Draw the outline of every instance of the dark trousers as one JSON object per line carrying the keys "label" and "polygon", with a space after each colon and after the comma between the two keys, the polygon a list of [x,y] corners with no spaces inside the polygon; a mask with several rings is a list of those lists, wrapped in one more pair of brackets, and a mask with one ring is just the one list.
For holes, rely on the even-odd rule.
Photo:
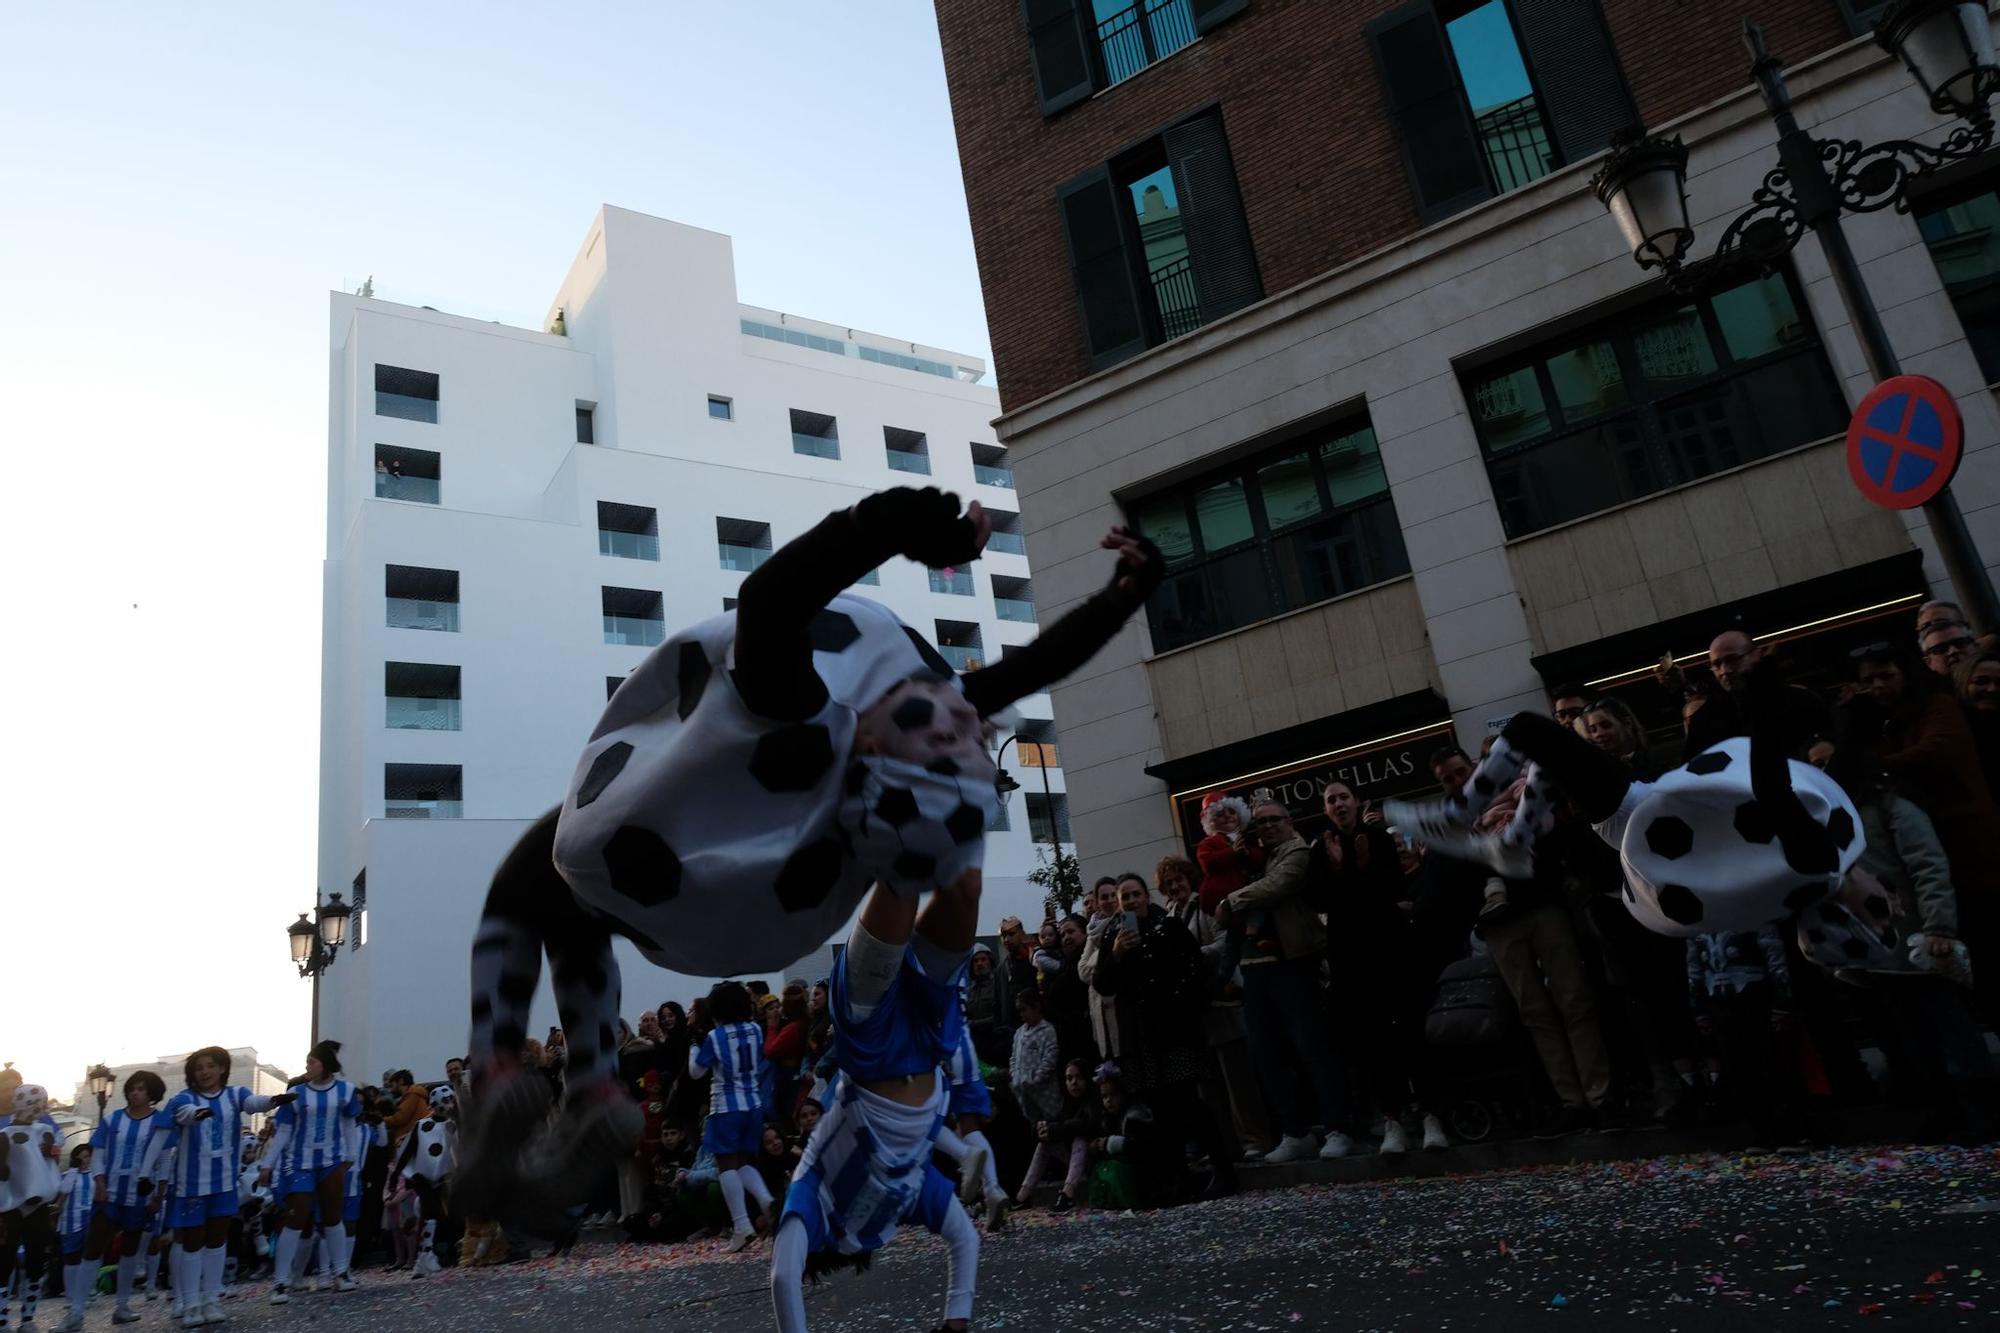
{"label": "dark trousers", "polygon": [[1765,1147],[1794,1140],[1802,1135],[1800,1078],[1791,1049],[1781,1048],[1772,1025],[1772,1006],[1768,987],[1758,982],[1735,994],[1710,996],[1709,1005],[1726,1082],[1737,1112],[1749,1122],[1753,1138]]}
{"label": "dark trousers", "polygon": [[[1348,1116],[1348,1092],[1332,1051],[1325,995],[1319,984],[1320,955],[1253,963],[1243,966],[1246,1023],[1252,1058],[1261,1081],[1274,1100],[1282,1134],[1304,1136],[1316,1122],[1332,1129],[1342,1127]],[[1312,1087],[1309,1094],[1296,1071],[1302,1066]]]}
{"label": "dark trousers", "polygon": [[1921,1086],[1927,1128],[1954,1131],[1968,1142],[1986,1142],[1993,1131],[1994,1063],[1961,989],[1940,976],[1914,974],[1873,976],[1869,979],[1882,1001],[1899,1044]]}

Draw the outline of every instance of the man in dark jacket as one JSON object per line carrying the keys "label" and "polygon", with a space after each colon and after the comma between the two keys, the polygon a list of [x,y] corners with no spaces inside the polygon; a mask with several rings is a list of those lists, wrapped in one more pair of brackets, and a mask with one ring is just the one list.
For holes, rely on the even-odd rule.
{"label": "man in dark jacket", "polygon": [[[1687,723],[1684,758],[1691,758],[1725,739],[1750,735],[1750,682],[1754,672],[1771,670],[1766,651],[1740,630],[1731,630],[1717,636],[1708,647],[1708,661],[1718,689],[1711,692]],[[1829,733],[1831,715],[1825,703],[1809,690],[1789,685],[1766,695],[1760,708],[1775,708],[1781,716],[1776,730],[1789,757],[1802,758],[1812,738]]]}

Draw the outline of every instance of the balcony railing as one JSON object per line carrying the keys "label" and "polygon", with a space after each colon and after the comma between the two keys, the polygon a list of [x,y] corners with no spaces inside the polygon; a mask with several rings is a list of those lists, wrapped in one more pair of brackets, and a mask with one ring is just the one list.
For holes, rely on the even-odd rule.
{"label": "balcony railing", "polygon": [[663,620],[607,614],[603,616],[604,641],[608,644],[623,646],[656,646],[663,642],[665,637]]}
{"label": "balcony railing", "polygon": [[388,596],[386,622],[388,627],[435,631],[456,632],[459,628],[459,605],[454,602],[436,602]]}
{"label": "balcony railing", "polygon": [[986,548],[987,552],[995,552],[1025,555],[1025,539],[1021,534],[995,531],[990,534]]}
{"label": "balcony railing", "polygon": [[721,569],[746,572],[755,570],[771,556],[771,550],[767,548],[747,546],[733,543],[719,542],[718,546]]}
{"label": "balcony railing", "polygon": [[1010,469],[987,465],[975,464],[973,468],[976,481],[982,484],[1009,489],[1014,488],[1014,480]]}
{"label": "balcony railing", "polygon": [[928,455],[892,449],[887,451],[888,466],[893,470],[924,475],[932,473]]}
{"label": "balcony railing", "polygon": [[440,500],[440,481],[436,478],[401,476],[378,471],[375,475],[375,497],[436,505]]}
{"label": "balcony railing", "polygon": [[437,421],[438,403],[436,399],[421,398],[384,391],[376,390],[376,415],[433,424]]}
{"label": "balcony railing", "polygon": [[969,571],[963,570],[953,570],[949,571],[932,569],[928,571],[930,590],[935,593],[969,596],[974,595],[973,581]]}
{"label": "balcony railing", "polygon": [[837,460],[840,456],[838,439],[830,438],[797,432],[793,432],[792,437],[794,452],[798,454]]}
{"label": "balcony railing", "polygon": [[386,728],[438,731],[461,731],[461,701],[456,699],[386,696]]}
{"label": "balcony railing", "polygon": [[1551,168],[1551,151],[1546,122],[1534,95],[1496,106],[1476,118],[1474,128],[1499,191],[1506,192],[1547,175]]}
{"label": "balcony railing", "polygon": [[1032,623],[1036,620],[1034,604],[1030,601],[1021,599],[995,596],[994,603],[997,617],[1002,620]]}
{"label": "balcony railing", "polygon": [[950,645],[939,645],[939,652],[957,671],[966,672],[980,669],[983,665],[983,650],[976,647],[965,647]]}
{"label": "balcony railing", "polygon": [[1144,0],[1097,23],[1097,33],[1108,83],[1115,84],[1192,43],[1196,35],[1189,0]]}
{"label": "balcony railing", "polygon": [[1151,272],[1150,278],[1165,337],[1172,339],[1199,328],[1203,322],[1199,306],[1199,298],[1192,275],[1189,259],[1185,256],[1175,262]]}
{"label": "balcony railing", "polygon": [[660,559],[659,537],[655,534],[635,533],[599,529],[599,547],[601,555],[640,560],[656,561]]}
{"label": "balcony railing", "polygon": [[385,800],[385,816],[394,819],[462,819],[463,803],[459,800],[405,799],[389,798]]}

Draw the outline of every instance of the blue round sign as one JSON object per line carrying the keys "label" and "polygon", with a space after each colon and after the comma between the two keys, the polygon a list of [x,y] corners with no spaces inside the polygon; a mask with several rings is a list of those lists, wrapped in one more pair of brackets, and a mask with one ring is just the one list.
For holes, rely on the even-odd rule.
{"label": "blue round sign", "polygon": [[1853,414],[1847,434],[1847,461],[1851,477],[1864,496],[1879,505],[1899,509],[1915,508],[1929,501],[1949,485],[1962,457],[1962,421],[1948,389],[1925,376],[1901,375],[1885,380],[1866,395]]}

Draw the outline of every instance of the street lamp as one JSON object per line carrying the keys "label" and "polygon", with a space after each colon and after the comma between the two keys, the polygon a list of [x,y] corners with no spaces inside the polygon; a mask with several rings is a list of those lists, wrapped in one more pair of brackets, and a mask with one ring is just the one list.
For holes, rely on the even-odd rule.
{"label": "street lamp", "polygon": [[[1742,26],[1753,74],[1778,132],[1778,162],[1753,193],[1751,205],[1726,226],[1710,259],[1687,263],[1693,236],[1685,195],[1687,150],[1680,140],[1630,131],[1619,137],[1590,186],[1618,224],[1639,266],[1662,271],[1675,290],[1693,289],[1739,271],[1771,272],[1810,229],[1819,241],[1874,378],[1879,382],[1902,372],[1841,224],[1846,212],[1908,211],[1911,183],[1945,166],[1977,157],[1993,146],[1994,120],[1987,102],[2000,83],[1987,11],[1977,0],[1898,0],[1876,27],[1876,42],[1902,59],[1936,111],[1964,119],[1937,145],[1895,139],[1866,147],[1858,140],[1817,139],[1797,125],[1779,59],[1768,50],[1760,27],[1747,19]],[[1980,630],[2000,629],[2000,606],[1949,487],[1923,505],[1956,595]]]}
{"label": "street lamp", "polygon": [[343,901],[340,892],[333,892],[324,902],[317,905],[311,921],[303,912],[287,929],[291,959],[298,968],[300,977],[311,977],[313,982],[311,1027],[313,1044],[318,1042],[320,986],[320,976],[334,962],[345,939],[352,908]]}
{"label": "street lamp", "polygon": [[[1048,831],[1051,854],[1051,873],[1059,875],[1065,861],[1060,839],[1060,829],[1054,815],[1052,793],[1049,784],[1047,754],[1038,754],[1043,789],[1048,817]],[[995,752],[997,775],[995,784],[1003,809],[1013,793],[1022,787],[999,763],[1008,745],[1018,745],[1021,736],[1017,731],[1001,743]]]}
{"label": "street lamp", "polygon": [[101,1063],[93,1066],[87,1071],[87,1079],[98,1109],[98,1122],[102,1124],[109,1095],[114,1083],[114,1076],[108,1067]]}

